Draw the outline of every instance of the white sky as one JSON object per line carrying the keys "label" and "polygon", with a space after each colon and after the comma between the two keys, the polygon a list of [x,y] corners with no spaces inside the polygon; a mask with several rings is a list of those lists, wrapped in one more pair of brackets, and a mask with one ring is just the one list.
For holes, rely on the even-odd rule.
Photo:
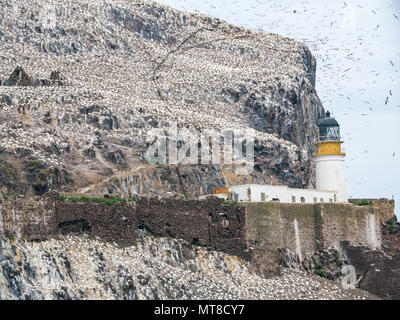
{"label": "white sky", "polygon": [[[158,0],[156,1],[184,11],[200,13],[219,18],[233,24],[268,33],[275,33],[301,41],[307,44],[317,59],[317,78],[316,89],[325,109],[330,110],[340,123],[346,154],[346,168],[348,192],[349,197],[395,198],[396,204],[396,214],[400,219],[400,0],[366,0],[360,1],[304,0]],[[387,106],[384,102],[388,96]]]}

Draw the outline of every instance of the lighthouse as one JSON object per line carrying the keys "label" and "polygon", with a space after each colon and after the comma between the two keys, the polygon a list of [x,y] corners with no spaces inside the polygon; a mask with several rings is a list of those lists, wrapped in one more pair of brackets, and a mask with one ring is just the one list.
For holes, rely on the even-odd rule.
{"label": "lighthouse", "polygon": [[318,122],[318,150],[315,155],[316,171],[316,189],[293,188],[283,185],[274,185],[252,184],[234,185],[228,188],[218,188],[213,191],[213,196],[217,196],[225,199],[231,199],[235,201],[256,202],[308,203],[347,203],[347,197],[345,171],[345,167],[344,163],[345,155],[341,148],[342,141],[341,141],[339,125],[337,121],[327,111],[325,117]]}
{"label": "lighthouse", "polygon": [[336,191],[336,198],[334,202],[347,202],[345,171],[344,161],[345,157],[345,153],[341,149],[341,145],[343,142],[340,138],[340,131],[338,122],[331,116],[329,111],[326,111],[326,117],[318,121],[318,150],[315,155],[316,169],[316,190],[332,191]]}

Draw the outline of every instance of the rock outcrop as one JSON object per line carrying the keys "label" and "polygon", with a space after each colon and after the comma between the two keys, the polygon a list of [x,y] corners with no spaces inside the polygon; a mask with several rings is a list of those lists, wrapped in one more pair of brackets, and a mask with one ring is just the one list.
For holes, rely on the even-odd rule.
{"label": "rock outcrop", "polygon": [[354,267],[355,274],[354,285],[358,288],[365,290],[383,299],[390,300],[396,300],[400,299],[400,254],[390,255],[381,250],[373,250],[366,246],[354,246],[345,241],[342,242],[340,251],[332,248],[327,250],[317,251],[300,262],[295,254],[284,248],[278,249],[281,259],[281,265],[292,270],[302,270],[309,274],[315,274],[321,277],[335,281],[341,282],[344,276],[342,270],[343,266],[350,266]]}
{"label": "rock outcrop", "polygon": [[[9,1],[3,1],[0,19],[2,44],[0,78],[7,79],[11,73],[8,85],[0,88],[0,163],[16,173],[10,180],[8,172],[0,171],[0,185],[22,193],[39,194],[51,190],[93,193],[118,193],[123,196],[144,195],[195,197],[210,193],[213,188],[246,182],[284,184],[294,187],[305,187],[314,185],[314,168],[312,164],[317,120],[325,112],[315,90],[315,59],[305,45],[277,35],[253,32],[204,16],[180,12],[156,3],[139,1],[87,2],[82,0],[62,1],[49,14],[39,1]],[[176,122],[179,129],[193,127],[197,132],[209,130],[217,137],[225,130],[232,128],[255,138],[255,164],[253,172],[247,176],[238,176],[235,165],[151,165],[144,158],[152,139],[148,135],[152,129],[165,126],[171,121]],[[42,172],[52,170],[52,178],[44,182]],[[38,167],[27,170],[26,163],[36,163]],[[183,136],[178,138],[181,145],[188,139]],[[154,132],[153,138],[162,135]]]}
{"label": "rock outcrop", "polygon": [[400,300],[400,254],[396,254],[392,256],[388,255],[381,251],[377,250],[372,250],[367,247],[345,246],[345,254],[348,258],[349,262],[354,266],[357,272],[361,277],[359,285],[361,289],[366,290],[384,299],[395,300]]}
{"label": "rock outcrop", "polygon": [[268,279],[259,276],[250,269],[248,263],[236,257],[194,246],[183,241],[169,238],[154,238],[144,233],[135,246],[121,247],[84,236],[68,236],[39,243],[22,242],[0,236],[0,299],[55,299],[59,300],[76,299],[227,299],[377,299],[372,295],[362,290],[344,291],[339,284],[314,276],[310,276],[300,271],[284,269],[282,276]]}
{"label": "rock outcrop", "polygon": [[8,79],[7,84],[9,86],[31,86],[33,85],[33,81],[23,69],[22,67],[18,66],[17,66],[11,74]]}
{"label": "rock outcrop", "polygon": [[24,70],[21,66],[17,66],[10,75],[7,81],[7,86],[20,86],[24,87],[28,86],[32,86],[36,87],[41,86],[62,85],[64,84],[62,80],[65,80],[60,73],[56,71],[52,71],[49,79],[32,79]]}

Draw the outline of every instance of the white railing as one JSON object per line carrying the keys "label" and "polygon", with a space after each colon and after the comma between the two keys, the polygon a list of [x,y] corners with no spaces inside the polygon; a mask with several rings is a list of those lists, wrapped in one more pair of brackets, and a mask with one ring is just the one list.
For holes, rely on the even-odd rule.
{"label": "white railing", "polygon": [[334,142],[340,141],[340,137],[339,137],[336,139],[330,138],[332,137],[323,136],[319,136],[318,139],[318,141],[325,142],[333,141]]}

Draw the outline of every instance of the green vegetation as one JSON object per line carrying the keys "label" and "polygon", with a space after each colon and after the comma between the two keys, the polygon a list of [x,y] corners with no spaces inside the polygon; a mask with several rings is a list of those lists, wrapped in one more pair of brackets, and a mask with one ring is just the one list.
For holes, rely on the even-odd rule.
{"label": "green vegetation", "polygon": [[363,206],[370,205],[370,202],[367,200],[363,200],[358,203],[359,206]]}
{"label": "green vegetation", "polygon": [[316,274],[321,277],[324,277],[325,275],[325,271],[323,270],[321,265],[319,264],[317,264],[316,267],[315,274]]}
{"label": "green vegetation", "polygon": [[10,199],[8,198],[11,197],[9,198],[14,198],[18,195],[17,194],[15,191],[9,190],[8,190],[6,194],[3,194],[3,198],[6,200]]}
{"label": "green vegetation", "polygon": [[317,269],[315,272],[315,274],[319,275],[320,277],[324,277],[325,275],[325,274],[324,270],[320,269]]}
{"label": "green vegetation", "polygon": [[390,218],[387,223],[387,227],[388,227],[390,235],[391,234],[393,234],[394,230],[394,219],[392,218]]}
{"label": "green vegetation", "polygon": [[222,205],[226,206],[230,206],[232,204],[236,207],[240,206],[239,205],[239,202],[237,200],[223,199],[222,200]]}
{"label": "green vegetation", "polygon": [[7,173],[11,175],[15,175],[14,169],[7,166],[1,163],[0,164],[0,168],[7,172]]}
{"label": "green vegetation", "polygon": [[111,206],[112,205],[116,205],[114,204],[121,203],[132,202],[132,199],[127,199],[114,196],[110,196],[106,198],[102,197],[98,197],[78,196],[67,196],[61,195],[60,198],[63,201],[70,201],[74,203],[82,202],[89,203],[103,203]]}

